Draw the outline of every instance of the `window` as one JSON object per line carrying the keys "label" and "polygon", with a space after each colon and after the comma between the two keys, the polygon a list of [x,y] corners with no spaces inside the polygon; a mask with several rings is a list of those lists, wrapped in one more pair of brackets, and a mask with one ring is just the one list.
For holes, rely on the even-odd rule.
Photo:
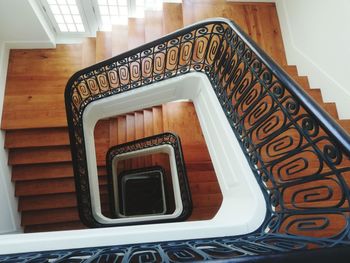
{"label": "window", "polygon": [[49,15],[53,18],[55,27],[56,31],[63,32],[73,32],[77,33],[78,32],[83,33],[86,31],[80,11],[78,6],[76,0],[47,0],[46,3],[50,11]]}
{"label": "window", "polygon": [[128,20],[128,12],[129,14],[128,5],[128,1],[126,0],[97,0],[98,8],[100,16],[101,22],[101,30],[111,30],[112,25],[115,24],[127,24]]}
{"label": "window", "polygon": [[143,18],[146,10],[162,10],[162,6],[163,0],[36,0],[42,7],[49,21],[53,27],[56,33],[58,38],[66,39],[75,36],[94,36],[97,30],[107,31],[112,29],[112,25],[126,25],[128,22],[128,17],[134,17]]}

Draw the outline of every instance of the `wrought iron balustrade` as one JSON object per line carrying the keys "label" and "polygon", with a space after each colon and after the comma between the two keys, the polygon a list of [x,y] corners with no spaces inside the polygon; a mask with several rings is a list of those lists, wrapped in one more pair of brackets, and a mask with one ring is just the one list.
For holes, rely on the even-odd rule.
{"label": "wrought iron balustrade", "polygon": [[[156,147],[169,146],[171,147],[174,153],[174,160],[176,167],[176,175],[172,173],[170,177],[175,177],[179,185],[179,190],[178,197],[172,197],[176,199],[177,198],[179,203],[181,203],[181,208],[176,214],[174,210],[173,212],[168,214],[174,214],[170,217],[165,219],[158,219],[157,221],[145,220],[139,221],[138,224],[169,222],[184,221],[192,214],[192,203],[190,190],[181,144],[180,138],[176,134],[168,132],[158,134],[111,147],[108,151],[106,157],[106,161],[108,173],[107,177],[108,181],[110,210],[115,217],[117,217],[116,204],[117,204],[115,196],[117,191],[113,188],[118,188],[114,182],[116,174],[113,174],[113,168],[114,162],[121,154],[134,153],[141,150],[149,150]],[[136,222],[131,222],[127,223],[121,224],[115,223],[109,225],[132,225]],[[93,218],[84,218],[85,221],[93,221]],[[147,171],[147,168],[140,168],[139,171]],[[118,179],[120,179],[120,175],[118,175]]]}
{"label": "wrought iron balustrade", "polygon": [[[88,172],[82,120],[85,107],[95,101],[192,72],[201,72],[207,76],[220,103],[229,123],[239,142],[266,200],[267,212],[265,220],[259,229],[254,232],[243,236],[146,244],[84,250],[57,252],[57,258],[67,258],[75,253],[87,253],[98,262],[110,256],[116,259],[139,260],[143,257],[157,261],[169,261],[223,259],[256,255],[263,256],[267,254],[310,249],[322,249],[350,245],[349,221],[350,146],[349,136],[270,58],[233,22],[225,19],[214,19],[197,23],[135,49],[77,72],[68,82],[65,97],[77,192],[89,196]],[[78,198],[80,213],[91,213],[91,207],[88,201]],[[340,250],[339,254],[334,255],[341,263],[341,256],[346,254],[346,250]],[[315,250],[315,255],[324,255],[322,251]]]}

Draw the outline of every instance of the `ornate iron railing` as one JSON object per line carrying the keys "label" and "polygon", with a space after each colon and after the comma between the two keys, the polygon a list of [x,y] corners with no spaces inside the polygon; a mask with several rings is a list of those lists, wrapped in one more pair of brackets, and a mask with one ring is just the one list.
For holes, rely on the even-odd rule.
{"label": "ornate iron railing", "polygon": [[[192,202],[189,184],[185,165],[182,150],[180,138],[174,133],[167,132],[125,143],[114,146],[109,149],[106,156],[107,161],[106,161],[108,173],[109,201],[112,213],[116,218],[114,188],[112,167],[114,158],[118,157],[119,155],[138,151],[166,145],[171,146],[174,152],[175,163],[180,192],[180,197],[182,205],[182,209],[179,215],[171,218],[154,221],[148,220],[150,221],[144,220],[137,223],[141,224],[150,223],[169,222],[184,221],[192,214]],[[111,225],[131,225],[136,223],[128,223],[120,224],[116,223]],[[94,219],[84,218],[84,221],[90,222]],[[94,225],[90,227],[95,227],[99,225]],[[139,169],[144,171],[144,168]]]}
{"label": "ornate iron railing", "polygon": [[[140,47],[85,69],[76,73],[68,82],[65,96],[77,192],[89,197],[88,172],[87,168],[82,119],[84,110],[89,103],[111,96],[117,95],[146,85],[192,72],[200,72],[206,75],[210,81],[229,123],[236,136],[266,199],[267,211],[265,222],[257,231],[243,237],[232,237],[224,239],[203,240],[213,245],[211,249],[200,248],[201,241],[180,242],[157,245],[131,246],[128,251],[139,251],[144,249],[146,255],[151,254],[173,260],[167,253],[177,248],[183,251],[184,255],[200,255],[192,259],[209,259],[269,253],[265,251],[283,252],[296,249],[323,248],[350,244],[349,239],[349,224],[350,140],[348,135],[270,58],[233,22],[223,19],[214,19],[195,24]],[[91,213],[91,206],[89,201],[78,197],[80,213]]]}

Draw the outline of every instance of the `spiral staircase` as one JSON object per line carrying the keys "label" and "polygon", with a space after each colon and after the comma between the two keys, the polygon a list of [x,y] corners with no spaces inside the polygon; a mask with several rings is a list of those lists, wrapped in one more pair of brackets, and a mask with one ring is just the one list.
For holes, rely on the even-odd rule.
{"label": "spiral staircase", "polygon": [[[264,221],[257,230],[236,236],[210,237],[203,239],[168,241],[135,245],[124,245],[35,253],[4,257],[0,260],[43,259],[50,257],[59,260],[89,260],[93,262],[144,261],[192,261],[239,258],[240,262],[277,262],[281,260],[292,262],[308,258],[320,262],[329,262],[331,253],[341,263],[348,255],[349,235],[348,222],[349,202],[348,189],[350,141],[347,133],[350,129],[349,121],[339,120],[334,104],[323,102],[320,91],[309,87],[306,77],[299,77],[295,66],[286,66],[284,54],[268,45],[267,51],[282,67],[277,66],[236,24],[227,20],[215,19],[193,25],[162,38],[159,36],[167,31],[141,39],[142,32],[146,32],[147,24],[130,18],[131,27],[115,29],[112,33],[99,32],[96,39],[87,39],[81,46],[59,46],[56,50],[37,53],[30,51],[16,51],[12,53],[4,108],[3,127],[6,131],[6,146],[9,150],[9,164],[13,166],[13,179],[16,184],[16,194],[19,198],[19,209],[22,213],[22,224],[27,232],[81,228],[76,207],[72,162],[75,166],[75,174],[87,174],[84,154],[77,154],[79,149],[84,149],[84,139],[82,135],[82,114],[87,104],[152,84],[194,72],[205,74],[209,80],[231,128],[237,139],[264,196],[267,208]],[[193,221],[212,219],[220,209],[223,198],[192,102],[182,101],[163,104],[98,121],[94,134],[102,204],[107,201],[103,196],[105,192],[105,153],[110,146],[164,131],[176,131],[183,141],[185,161],[188,172],[194,206]],[[11,77],[16,78],[16,71],[22,69],[15,64],[15,56],[26,56],[39,55],[38,59],[47,59],[52,55],[60,55],[60,51],[76,55],[80,49],[88,55],[82,55],[82,65],[91,66],[73,76],[67,86],[66,97],[71,145],[76,152],[71,158],[64,112],[58,95],[40,94],[15,96],[15,87],[11,88]],[[136,75],[119,76],[117,85],[109,75],[124,67],[133,67],[134,61],[142,61],[161,53],[167,57],[173,47],[177,50],[176,68],[164,62],[162,70],[156,71],[156,65],[150,76],[145,68],[139,68]],[[162,17],[164,28],[168,28],[165,21],[181,14],[189,22],[195,14],[188,15],[190,8],[185,2],[183,11],[176,13],[182,5],[170,5],[164,9],[172,11]],[[99,61],[142,44],[146,39],[155,41],[97,64],[94,57]],[[64,73],[70,75],[79,65],[70,64]],[[35,110],[38,121],[34,125],[28,114],[34,115],[28,109]],[[42,65],[49,71],[54,71],[56,65],[49,62]],[[183,55],[188,42],[192,47],[190,55]],[[122,43],[124,34],[129,36],[129,44]],[[249,34],[259,42],[260,33]],[[64,74],[56,79],[56,84],[65,79]],[[153,163],[158,162],[151,158],[148,162]],[[89,92],[85,93],[81,83]],[[25,106],[19,104],[22,98]],[[35,94],[34,88],[28,92]],[[88,84],[91,79],[95,84]],[[150,15],[153,20],[158,17]]]}

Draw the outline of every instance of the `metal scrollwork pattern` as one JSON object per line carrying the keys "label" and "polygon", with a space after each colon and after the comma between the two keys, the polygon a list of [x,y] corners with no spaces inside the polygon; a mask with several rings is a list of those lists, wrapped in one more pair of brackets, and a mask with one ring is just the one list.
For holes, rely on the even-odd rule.
{"label": "metal scrollwork pattern", "polygon": [[[82,121],[85,107],[91,102],[157,82],[191,72],[201,72],[208,77],[230,125],[236,136],[265,197],[268,211],[265,222],[257,232],[246,237],[263,242],[271,242],[271,234],[282,235],[283,238],[299,237],[301,241],[294,243],[275,240],[274,246],[278,246],[282,250],[315,246],[309,244],[321,242],[323,246],[333,246],[344,243],[349,244],[349,228],[350,139],[292,80],[231,21],[220,19],[205,21],[188,27],[134,50],[115,57],[78,72],[68,82],[65,96],[77,191],[79,195],[79,208],[81,214],[91,214],[91,210]],[[181,255],[205,260],[208,254],[220,250],[224,255],[226,250],[218,245],[204,252],[193,253],[184,249],[183,253],[164,252],[171,259]],[[253,253],[264,253],[271,248],[261,247],[256,244],[249,246]],[[147,257],[158,257],[150,249]],[[227,255],[234,253],[238,252],[227,251]]]}
{"label": "metal scrollwork pattern", "polygon": [[[112,213],[115,213],[115,202],[113,186],[113,177],[112,166],[114,158],[121,154],[134,152],[139,150],[146,149],[164,145],[168,145],[172,147],[174,151],[175,162],[180,191],[182,206],[182,211],[176,218],[157,220],[159,221],[149,221],[145,220],[139,223],[145,224],[148,223],[173,222],[186,220],[191,215],[192,209],[192,202],[189,184],[185,165],[182,150],[180,138],[175,133],[166,132],[126,143],[117,145],[112,147],[108,150],[106,160],[108,172],[109,199]],[[117,226],[134,224],[136,223],[122,224],[109,224],[108,226],[113,225]]]}

